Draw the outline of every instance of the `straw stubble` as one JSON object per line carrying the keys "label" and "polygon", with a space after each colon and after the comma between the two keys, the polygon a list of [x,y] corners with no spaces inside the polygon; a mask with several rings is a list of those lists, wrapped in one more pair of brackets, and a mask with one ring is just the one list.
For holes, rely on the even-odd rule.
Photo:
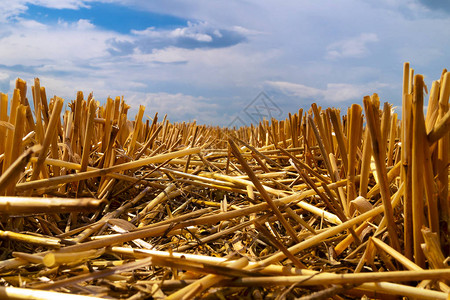
{"label": "straw stubble", "polygon": [[87,98],[79,91],[63,113],[63,100],[56,96],[47,101],[46,90],[36,78],[32,87],[33,111],[26,97],[26,82],[18,78],[11,102],[4,93],[0,98],[0,185],[0,201],[1,229],[0,295],[17,299],[62,297],[78,299],[104,297],[117,299],[168,298],[237,298],[247,295],[262,298],[326,297],[360,299],[362,295],[377,299],[393,296],[445,300],[449,294],[448,281],[448,186],[449,114],[450,75],[444,70],[441,80],[433,82],[426,117],[423,111],[423,76],[415,75],[407,62],[404,66],[402,115],[397,115],[386,102],[381,110],[377,93],[363,98],[364,114],[360,104],[353,104],[346,115],[335,109],[325,109],[314,103],[308,112],[301,109],[282,120],[263,120],[258,124],[236,128],[223,128],[188,122],[172,123],[166,114],[162,120],[146,115],[144,106],[136,107],[137,117],[129,117],[133,110],[122,97],[108,98],[105,105],[95,99],[92,92]]}

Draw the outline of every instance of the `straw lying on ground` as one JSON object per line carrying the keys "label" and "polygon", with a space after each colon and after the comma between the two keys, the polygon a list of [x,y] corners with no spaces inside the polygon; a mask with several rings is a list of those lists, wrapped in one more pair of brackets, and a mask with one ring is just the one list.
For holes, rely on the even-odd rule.
{"label": "straw lying on ground", "polygon": [[[18,79],[10,102],[5,94],[0,94],[0,249],[0,296],[5,299],[49,299],[65,297],[69,299],[160,299],[219,298],[292,299],[297,297],[345,299],[407,297],[429,299],[447,299],[450,292],[449,247],[449,116],[450,75],[445,69],[442,77],[432,85],[429,100],[425,103],[423,77],[404,64],[402,121],[387,103],[380,110],[380,98],[374,94],[351,106],[346,115],[333,108],[323,109],[314,103],[309,111],[300,110],[283,120],[265,120],[247,127],[223,128],[187,123],[171,123],[167,118],[147,117],[144,106],[139,106],[136,117],[129,120],[130,108],[121,97],[108,98],[104,106],[91,94],[85,99],[81,91],[69,102],[57,97],[48,100],[46,91],[37,78],[32,88],[33,107],[28,103],[26,81]],[[426,104],[429,108],[425,116],[422,109]]]}

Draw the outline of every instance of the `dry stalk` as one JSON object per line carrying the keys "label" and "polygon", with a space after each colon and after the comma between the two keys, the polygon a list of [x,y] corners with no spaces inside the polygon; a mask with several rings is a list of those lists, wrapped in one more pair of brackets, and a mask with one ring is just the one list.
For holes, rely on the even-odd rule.
{"label": "dry stalk", "polygon": [[[306,300],[326,297],[358,299],[365,295],[376,300],[403,297],[418,299],[447,299],[450,291],[448,264],[448,163],[450,74],[445,70],[432,87],[425,119],[423,112],[423,78],[412,70],[407,62],[404,67],[402,120],[400,124],[388,103],[379,111],[380,100],[376,94],[363,99],[365,117],[360,105],[355,104],[343,115],[336,109],[324,109],[314,103],[308,112],[301,109],[282,120],[264,120],[257,124],[230,129],[187,122],[170,122],[166,114],[162,120],[145,116],[145,106],[136,107],[137,116],[130,117],[131,108],[122,97],[108,98],[105,104],[79,91],[63,113],[62,100],[56,96],[48,100],[46,90],[37,78],[31,88],[34,106],[28,103],[26,82],[18,78],[12,97],[0,94],[0,230],[0,299],[57,299],[95,299],[99,296],[114,299],[173,298],[238,298],[248,294],[262,299],[274,296],[291,298],[307,295]],[[399,213],[402,202],[404,215]]]}

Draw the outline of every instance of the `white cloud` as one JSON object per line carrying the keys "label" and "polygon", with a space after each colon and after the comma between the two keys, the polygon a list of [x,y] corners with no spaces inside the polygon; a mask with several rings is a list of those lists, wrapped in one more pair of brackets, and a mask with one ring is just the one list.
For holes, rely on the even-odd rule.
{"label": "white cloud", "polygon": [[10,80],[9,79],[9,74],[2,72],[0,72],[0,81]]}
{"label": "white cloud", "polygon": [[320,97],[324,95],[324,91],[323,90],[311,87],[301,84],[288,82],[278,81],[267,81],[266,83],[270,86],[274,87],[282,91],[283,93],[290,94],[304,98],[312,98],[320,96]]}
{"label": "white cloud", "polygon": [[48,26],[42,23],[32,20],[27,20],[23,19],[19,21],[17,25],[21,27],[25,30],[35,31],[44,30],[48,29]]}
{"label": "white cloud", "polygon": [[[189,23],[188,26],[189,27],[177,28],[169,33],[169,36],[175,38],[190,38],[200,42],[210,42],[214,39],[208,34],[202,33],[192,29],[194,29],[192,23]],[[214,30],[215,33],[218,30]],[[216,35],[219,37],[222,35]]]}
{"label": "white cloud", "polygon": [[143,63],[161,63],[168,64],[179,63],[183,63],[187,61],[188,57],[188,52],[191,52],[191,50],[184,49],[180,49],[173,47],[170,47],[162,49],[156,49],[149,53],[143,53],[138,50],[131,56],[136,62]]}
{"label": "white cloud", "polygon": [[360,101],[364,95],[373,94],[374,90],[365,85],[364,86],[360,86],[352,84],[338,83],[329,83],[324,91],[324,99],[328,101],[337,102],[347,101],[351,100],[356,101]]}
{"label": "white cloud", "polygon": [[59,18],[57,23],[57,27],[54,27],[53,30],[59,30],[63,29],[65,30],[70,29],[74,29],[80,31],[87,31],[95,29],[95,26],[90,20],[86,19],[79,19],[78,21],[72,22],[68,22],[60,18]]}
{"label": "white cloud", "polygon": [[99,30],[95,30],[94,26],[86,20],[80,20],[74,23],[67,23],[67,26],[42,24],[35,21],[25,20],[21,20],[13,26],[8,27],[8,33],[3,36],[0,35],[0,44],[9,46],[0,47],[0,57],[2,57],[3,64],[12,65],[18,65],[35,66],[45,64],[61,65],[67,63],[74,64],[87,63],[83,60],[89,60],[100,57],[105,57],[109,53],[105,50],[109,47],[107,40],[120,35]]}
{"label": "white cloud", "polygon": [[232,27],[234,31],[239,32],[247,36],[252,36],[264,34],[264,32],[252,29],[247,28],[240,26],[234,26]]}
{"label": "white cloud", "polygon": [[15,17],[16,16],[27,9],[27,6],[22,1],[10,0],[4,0],[0,1],[0,24],[3,23],[7,23],[11,17]]}
{"label": "white cloud", "polygon": [[76,27],[77,29],[82,31],[87,30],[91,30],[95,28],[95,27],[89,20],[83,19],[81,19],[76,22]]}
{"label": "white cloud", "polygon": [[50,8],[61,9],[77,9],[86,7],[90,7],[86,4],[92,1],[78,0],[37,0],[29,1],[31,0],[23,1],[24,0],[18,2],[20,2],[32,3],[32,4],[46,7]]}
{"label": "white cloud", "polygon": [[268,81],[267,84],[272,87],[279,90],[284,94],[297,97],[303,99],[308,99],[312,101],[323,101],[339,103],[339,102],[352,101],[360,101],[364,95],[369,95],[375,92],[382,87],[387,87],[389,84],[374,82],[360,85],[356,84],[340,83],[328,83],[325,88],[321,89],[308,86],[301,84],[288,82],[274,81]]}
{"label": "white cloud", "polygon": [[216,113],[218,108],[217,104],[212,103],[211,99],[178,93],[174,94],[162,92],[157,93],[136,93],[130,96],[125,96],[125,101],[133,107],[137,107],[143,104],[146,108],[146,114],[152,115],[156,112],[158,112],[162,118],[162,115],[167,113],[169,120],[174,121],[184,120],[189,121],[197,120],[199,123],[214,124],[223,123],[227,121],[223,115],[219,117]]}
{"label": "white cloud", "polygon": [[345,39],[331,44],[327,47],[327,51],[326,56],[327,59],[350,58],[359,58],[365,56],[369,51],[367,44],[377,42],[379,41],[377,34],[373,33],[363,33],[356,37]]}
{"label": "white cloud", "polygon": [[207,22],[188,22],[187,26],[170,29],[165,29],[150,27],[143,30],[131,30],[131,41],[124,42],[115,39],[110,42],[113,49],[112,53],[119,55],[125,55],[129,54],[133,51],[138,51],[141,53],[149,53],[157,49],[161,49],[169,47],[183,48],[187,49],[210,48],[224,48],[234,46],[247,41],[247,36],[243,33],[242,29],[237,30],[233,27],[219,28]]}
{"label": "white cloud", "polygon": [[34,0],[2,0],[0,3],[0,23],[6,23],[12,18],[16,18],[20,14],[27,10],[27,5],[30,4],[42,6],[50,8],[61,9],[77,9],[87,7],[89,7],[88,3],[93,1],[91,0]]}

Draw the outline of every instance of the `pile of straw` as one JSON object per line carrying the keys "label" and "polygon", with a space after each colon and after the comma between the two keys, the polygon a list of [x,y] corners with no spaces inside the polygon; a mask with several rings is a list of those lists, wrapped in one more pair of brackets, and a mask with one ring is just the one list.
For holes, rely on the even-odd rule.
{"label": "pile of straw", "polygon": [[33,105],[29,105],[26,82],[18,78],[12,99],[1,93],[0,106],[0,255],[0,299],[188,299],[196,297],[208,299],[357,299],[361,298],[396,299],[401,296],[411,299],[447,299],[450,293],[449,244],[449,205],[450,73],[445,70],[430,88],[426,117],[423,111],[426,91],[422,75],[415,75],[407,62],[404,67],[402,121],[387,102],[380,110],[380,98],[375,94],[363,98],[363,106],[355,104],[344,113],[332,108],[324,109],[313,103],[310,110],[291,114],[284,120],[266,120],[257,125],[231,129],[187,123],[173,123],[146,115],[142,105],[133,121],[128,119],[129,106],[120,97],[108,99],[103,106],[90,95],[86,98],[81,92],[63,108],[64,100],[56,96],[48,100],[45,89],[36,78],[31,89]]}

